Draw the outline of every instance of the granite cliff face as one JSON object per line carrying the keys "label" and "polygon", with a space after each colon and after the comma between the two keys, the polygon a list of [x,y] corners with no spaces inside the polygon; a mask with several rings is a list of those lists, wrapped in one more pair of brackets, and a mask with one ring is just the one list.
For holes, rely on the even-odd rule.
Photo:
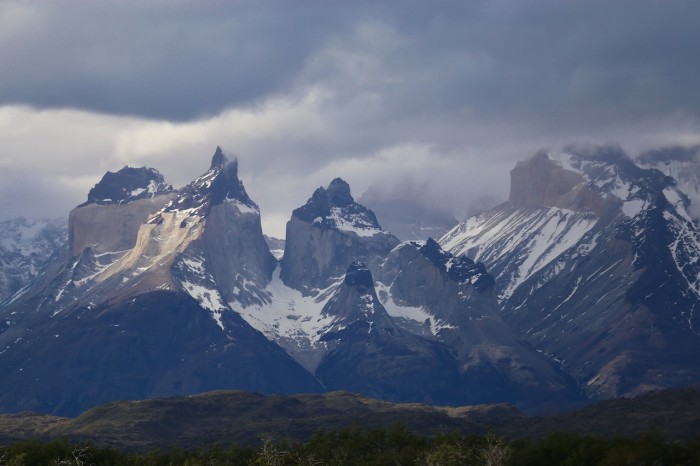
{"label": "granite cliff face", "polygon": [[293,211],[292,216],[287,225],[285,249],[282,261],[281,278],[290,287],[301,290],[303,294],[312,295],[325,288],[335,279],[341,278],[349,264],[355,261],[362,261],[373,271],[391,249],[399,243],[398,239],[381,228],[373,212],[360,204],[356,203],[351,195],[349,186],[343,179],[337,178],[326,188],[318,188],[304,206]]}
{"label": "granite cliff face", "polygon": [[[700,377],[700,366],[692,356],[700,347],[696,309],[700,303],[697,278],[693,265],[700,252],[698,229],[686,211],[687,199],[673,179],[656,170],[640,168],[618,148],[575,148],[564,154],[537,155],[512,172],[511,201],[462,223],[439,241],[445,249],[483,262],[496,279],[496,289],[503,319],[537,350],[560,362],[562,368],[577,379],[589,397],[602,398],[619,395],[630,395],[654,388],[686,385]],[[536,196],[525,187],[530,184],[544,193]]]}
{"label": "granite cliff face", "polygon": [[545,152],[539,152],[526,162],[518,162],[511,172],[511,182],[509,200],[513,205],[528,207],[537,207],[554,206],[559,202],[560,198],[576,186],[584,182],[583,177],[578,173],[566,170],[560,165],[553,162]]}

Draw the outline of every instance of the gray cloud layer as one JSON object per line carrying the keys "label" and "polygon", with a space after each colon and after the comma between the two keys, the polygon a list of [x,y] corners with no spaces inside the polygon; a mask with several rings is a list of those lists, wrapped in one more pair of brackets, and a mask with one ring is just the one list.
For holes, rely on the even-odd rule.
{"label": "gray cloud layer", "polygon": [[[118,170],[123,164],[149,164],[163,169],[173,183],[184,183],[206,167],[206,159],[218,143],[240,155],[243,178],[262,207],[278,224],[319,185],[338,175],[349,178],[357,194],[374,183],[389,191],[415,193],[406,183],[426,187],[418,191],[464,216],[471,203],[503,198],[507,190],[507,171],[515,159],[526,157],[540,147],[583,141],[617,141],[632,151],[664,144],[700,142],[699,35],[700,3],[692,1],[472,1],[377,1],[355,2],[296,1],[133,1],[107,2],[56,0],[49,2],[0,2],[0,167],[5,174],[0,190],[3,202],[17,180],[28,186],[37,164],[25,160],[29,149],[35,158],[75,161],[73,166],[40,174],[42,191],[51,192],[51,174],[63,177],[53,185],[67,200],[96,181],[105,169]],[[16,209],[4,208],[3,216],[15,215]]]}

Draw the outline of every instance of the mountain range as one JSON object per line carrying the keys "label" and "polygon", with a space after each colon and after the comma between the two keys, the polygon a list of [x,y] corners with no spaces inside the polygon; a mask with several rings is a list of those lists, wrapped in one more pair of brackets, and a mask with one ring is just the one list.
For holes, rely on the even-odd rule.
{"label": "mountain range", "polygon": [[402,241],[381,226],[376,213],[354,199],[349,184],[339,177],[312,192],[307,202],[291,213],[284,242],[263,236],[259,209],[238,178],[238,162],[217,149],[206,172],[184,187],[174,190],[156,169],[127,167],[107,174],[88,192],[87,201],[70,212],[67,230],[56,222],[34,223],[24,220],[3,223],[0,286],[0,412],[32,411],[72,416],[101,403],[122,399],[142,399],[228,389],[284,394],[347,390],[390,401],[454,405],[509,402],[528,412],[547,412],[613,396],[634,395],[658,388],[686,386],[700,379],[698,320],[700,239],[693,201],[700,198],[696,150],[672,148],[651,152],[634,161],[617,147],[572,147],[560,153],[541,152],[513,168],[509,201],[452,227],[442,238]]}

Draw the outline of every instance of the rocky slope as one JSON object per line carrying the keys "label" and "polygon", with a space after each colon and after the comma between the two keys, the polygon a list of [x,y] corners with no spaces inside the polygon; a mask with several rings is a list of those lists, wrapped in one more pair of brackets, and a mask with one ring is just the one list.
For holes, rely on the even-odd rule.
{"label": "rocky slope", "polygon": [[322,314],[334,317],[334,325],[323,335],[322,340],[327,345],[327,351],[315,373],[329,390],[345,389],[393,401],[418,401],[440,404],[456,404],[466,399],[459,376],[457,363],[449,347],[403,330],[395,324],[378,299],[370,270],[362,262],[353,262],[348,268],[342,284],[323,307]]}
{"label": "rocky slope", "polygon": [[397,401],[428,401],[440,404],[495,401],[511,401],[527,409],[542,409],[547,403],[577,400],[580,394],[573,380],[560,372],[546,357],[521,344],[498,316],[493,278],[481,264],[445,253],[435,241],[401,243],[383,230],[372,212],[353,200],[348,184],[337,178],[326,188],[319,188],[305,205],[295,210],[289,223],[284,257],[267,290],[272,298],[269,304],[236,309],[247,322],[280,345],[329,389],[345,389]]}
{"label": "rocky slope", "polygon": [[511,330],[499,315],[494,286],[495,282],[482,263],[476,263],[465,256],[455,256],[442,250],[437,242],[430,239],[425,242],[407,242],[396,248],[388,257],[383,268],[384,275],[380,297],[397,321],[416,331],[416,325],[421,324],[423,334],[450,347],[457,358],[461,386],[464,390],[463,399],[473,403],[498,402],[511,402],[524,409],[546,409],[547,405],[560,405],[579,398],[579,391],[575,382],[546,357],[520,341],[516,333]]}
{"label": "rocky slope", "polygon": [[598,398],[637,393],[658,387],[683,386],[700,378],[700,366],[692,355],[700,348],[696,308],[700,305],[696,262],[700,254],[699,233],[687,212],[688,200],[674,179],[656,170],[639,167],[619,149],[607,148],[581,149],[561,154],[538,154],[528,162],[519,163],[511,174],[512,184],[510,202],[461,223],[439,241],[445,249],[483,262],[496,279],[496,287],[503,319],[536,349],[557,361],[583,385],[589,397]]}

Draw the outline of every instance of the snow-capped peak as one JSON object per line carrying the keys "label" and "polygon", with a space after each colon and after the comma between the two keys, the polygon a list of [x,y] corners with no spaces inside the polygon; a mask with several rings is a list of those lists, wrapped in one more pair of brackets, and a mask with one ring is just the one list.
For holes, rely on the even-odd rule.
{"label": "snow-capped peak", "polygon": [[325,188],[319,186],[305,205],[293,211],[294,217],[323,229],[331,229],[354,234],[361,237],[369,237],[380,234],[388,234],[381,229],[374,212],[355,201],[351,194],[349,184],[340,178],[336,178]]}
{"label": "snow-capped peak", "polygon": [[259,214],[259,209],[256,203],[251,200],[238,176],[238,160],[234,157],[230,161],[219,146],[212,158],[210,168],[192,182],[179,190],[176,197],[151,218],[150,222],[158,223],[159,215],[165,212],[177,212],[188,217],[205,217],[212,207],[225,202],[233,204],[237,207],[240,213],[252,213]]}
{"label": "snow-capped peak", "polygon": [[173,192],[172,186],[166,183],[161,173],[153,168],[143,167],[137,168],[126,166],[116,172],[107,172],[103,177],[88,193],[88,200],[82,205],[93,204],[107,205],[112,204],[122,204],[140,199],[151,198],[157,195]]}

